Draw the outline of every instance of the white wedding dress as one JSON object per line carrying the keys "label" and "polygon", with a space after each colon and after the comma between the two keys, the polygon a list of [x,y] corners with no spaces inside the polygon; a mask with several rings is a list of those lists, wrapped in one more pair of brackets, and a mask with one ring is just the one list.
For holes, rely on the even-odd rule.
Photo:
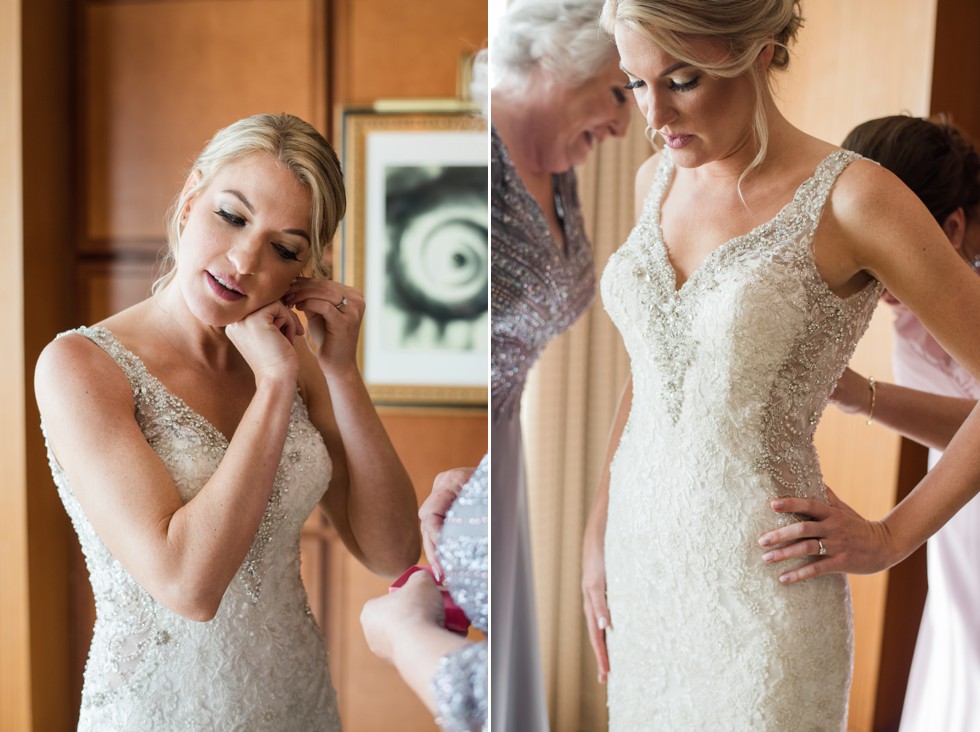
{"label": "white wedding dress", "polygon": [[660,205],[674,173],[670,152],[665,150],[642,216],[626,243],[611,258],[602,278],[603,303],[623,335],[632,362],[633,392],[631,413],[612,465],[605,552],[611,627],[607,634],[611,668],[608,690],[611,730],[800,732],[845,730],[852,652],[850,593],[845,576],[833,575],[787,587],[776,579],[794,563],[766,564],[756,538],[793,518],[774,514],[769,500],[786,495],[826,499],[812,438],[827,399],[868,323],[882,287],[875,281],[846,300],[831,293],[816,270],[812,249],[813,234],[835,178],[856,155],[838,150],[825,159],[776,218],[716,249],[678,290],[659,224]]}
{"label": "white wedding dress", "polygon": [[[268,507],[246,559],[224,595],[216,616],[208,622],[196,622],[175,614],[153,599],[108,551],[91,526],[50,448],[48,455],[58,492],[77,532],[85,557],[96,602],[96,624],[86,667],[78,730],[89,732],[134,731],[307,731],[340,729],[335,693],[330,680],[324,640],[309,609],[300,574],[299,536],[302,525],[323,494],[331,474],[331,463],[320,434],[310,421],[299,392],[293,403],[284,449]],[[214,473],[228,447],[224,435],[167,389],[107,329],[95,327],[71,331],[86,336],[112,356],[131,383],[137,420],[146,438],[172,476],[184,500],[190,500]]]}

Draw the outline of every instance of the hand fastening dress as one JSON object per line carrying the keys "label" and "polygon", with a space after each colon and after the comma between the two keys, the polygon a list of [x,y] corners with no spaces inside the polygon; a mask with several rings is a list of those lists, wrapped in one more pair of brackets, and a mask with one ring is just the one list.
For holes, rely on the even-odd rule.
{"label": "hand fastening dress", "polygon": [[[489,632],[488,615],[489,577],[489,484],[489,456],[486,454],[447,512],[437,547],[439,561],[446,576],[444,581],[454,600],[462,608],[473,625],[485,634]],[[444,732],[486,732],[488,719],[488,642],[484,641],[465,646],[441,658],[432,684],[437,706],[436,720]]]}
{"label": "hand fastening dress", "polygon": [[607,635],[611,669],[608,692],[611,730],[731,730],[815,732],[845,730],[852,659],[852,620],[847,579],[837,574],[786,587],[776,579],[793,563],[765,564],[757,536],[795,518],[774,514],[768,503],[779,495],[826,499],[812,436],[827,400],[868,323],[882,288],[876,281],[844,300],[830,291],[816,270],[811,243],[828,195],[839,173],[858,155],[840,150],[828,156],[775,218],[713,251],[679,290],[660,229],[660,206],[675,171],[669,151],[665,151],[637,226],[606,267],[601,286],[604,305],[621,332],[630,356],[633,380],[632,408],[612,465],[605,547],[611,628]]}

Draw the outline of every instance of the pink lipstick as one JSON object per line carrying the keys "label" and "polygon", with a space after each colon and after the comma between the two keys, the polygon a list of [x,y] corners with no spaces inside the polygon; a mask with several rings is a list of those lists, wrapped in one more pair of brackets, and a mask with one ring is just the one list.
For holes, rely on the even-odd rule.
{"label": "pink lipstick", "polygon": [[674,150],[680,149],[686,146],[694,137],[693,135],[672,135],[661,133],[664,139],[666,146]]}
{"label": "pink lipstick", "polygon": [[206,271],[206,279],[210,289],[220,298],[226,301],[236,301],[244,298],[245,294],[239,291],[232,282],[223,280],[220,276],[216,276]]}

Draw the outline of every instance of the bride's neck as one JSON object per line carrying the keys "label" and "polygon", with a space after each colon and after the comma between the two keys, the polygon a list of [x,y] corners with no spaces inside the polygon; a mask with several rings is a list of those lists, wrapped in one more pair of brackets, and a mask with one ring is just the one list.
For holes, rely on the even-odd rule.
{"label": "bride's neck", "polygon": [[192,313],[184,299],[177,283],[171,282],[151,298],[154,322],[159,332],[182,357],[210,368],[227,369],[240,358],[237,350],[224,333],[224,328],[210,326],[203,323]]}

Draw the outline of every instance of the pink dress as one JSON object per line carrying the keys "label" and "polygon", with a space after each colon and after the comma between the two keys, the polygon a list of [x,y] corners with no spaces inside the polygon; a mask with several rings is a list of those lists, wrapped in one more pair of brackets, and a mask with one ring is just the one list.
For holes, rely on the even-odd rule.
{"label": "pink dress", "polygon": [[[980,729],[980,566],[980,499],[979,495],[973,499],[928,541],[927,560],[929,589],[918,636],[901,719],[900,732],[974,732]],[[895,336],[893,362],[897,383],[903,386],[953,397],[980,399],[980,385],[941,348],[912,313],[902,305],[896,305]],[[934,465],[941,453],[932,449],[929,464]]]}

